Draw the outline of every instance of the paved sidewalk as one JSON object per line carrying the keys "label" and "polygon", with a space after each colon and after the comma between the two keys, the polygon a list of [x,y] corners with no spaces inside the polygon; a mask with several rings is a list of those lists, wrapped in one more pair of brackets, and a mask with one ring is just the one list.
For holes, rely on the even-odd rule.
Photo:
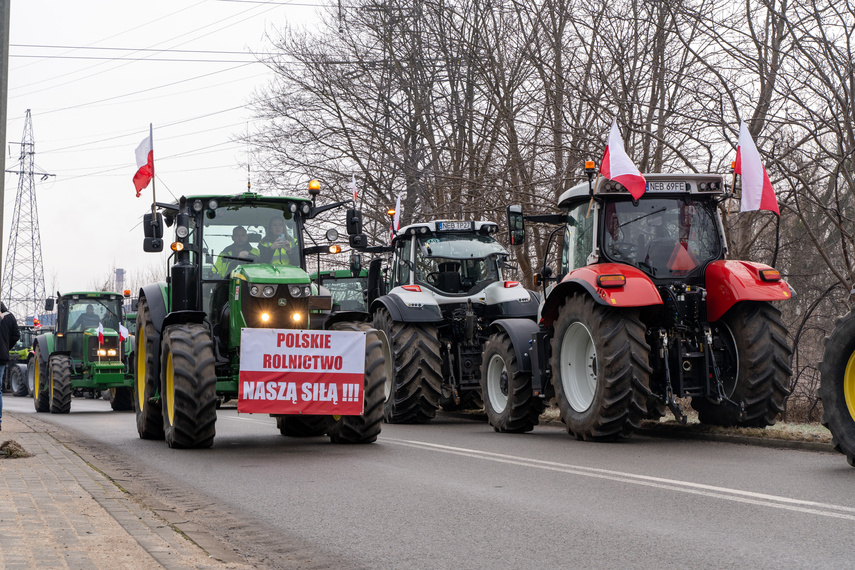
{"label": "paved sidewalk", "polygon": [[243,565],[225,564],[208,556],[200,547],[175,530],[163,519],[137,503],[93,466],[86,462],[46,432],[42,433],[8,412],[3,415],[0,443],[10,440],[17,442],[33,456],[25,458],[0,458],[0,568],[70,568],[77,569],[100,568],[235,568]]}

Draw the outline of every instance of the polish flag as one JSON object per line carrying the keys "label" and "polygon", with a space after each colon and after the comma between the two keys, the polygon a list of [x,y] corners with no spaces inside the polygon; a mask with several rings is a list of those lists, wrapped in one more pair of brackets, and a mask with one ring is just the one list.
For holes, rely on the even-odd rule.
{"label": "polish flag", "polygon": [[399,230],[400,224],[401,195],[400,192],[397,197],[396,202],[393,219],[390,228],[390,243]]}
{"label": "polish flag", "polygon": [[133,178],[134,185],[136,190],[136,196],[140,197],[141,190],[147,187],[154,175],[153,152],[152,139],[150,134],[140,144],[135,151],[136,161],[138,169]]}
{"label": "polish flag", "polygon": [[123,324],[119,324],[119,342],[121,342],[130,337],[129,331]]}
{"label": "polish flag", "polygon": [[351,187],[353,193],[354,207],[356,207],[358,195],[357,194],[357,187],[356,183],[355,176],[356,175],[352,174],[352,178]]}
{"label": "polish flag", "polygon": [[99,346],[104,344],[103,326],[100,322],[97,330],[99,342]]}
{"label": "polish flag", "polygon": [[740,211],[770,210],[780,216],[780,214],[776,196],[767,173],[762,163],[760,155],[744,121],[740,125],[740,130],[734,172],[741,175],[742,191]]}
{"label": "polish flag", "polygon": [[646,181],[625,151],[623,140],[618,129],[615,117],[610,130],[608,142],[601,164],[600,173],[608,179],[616,181],[626,187],[634,199],[640,198],[646,190]]}

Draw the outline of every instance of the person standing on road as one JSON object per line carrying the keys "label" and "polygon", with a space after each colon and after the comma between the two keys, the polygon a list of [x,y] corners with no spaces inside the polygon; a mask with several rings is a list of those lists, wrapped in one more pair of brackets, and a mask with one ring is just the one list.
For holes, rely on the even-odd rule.
{"label": "person standing on road", "polygon": [[[2,379],[7,365],[9,361],[9,350],[16,344],[20,338],[20,331],[16,320],[13,314],[9,312],[5,304],[0,301],[0,379]],[[2,429],[2,391],[0,391],[0,429]]]}

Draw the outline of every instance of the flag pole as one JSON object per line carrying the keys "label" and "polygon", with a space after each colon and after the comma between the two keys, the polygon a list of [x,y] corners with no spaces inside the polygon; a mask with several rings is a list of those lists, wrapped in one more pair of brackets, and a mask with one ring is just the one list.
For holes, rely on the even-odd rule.
{"label": "flag pole", "polygon": [[151,144],[152,154],[152,196],[153,200],[152,205],[152,211],[153,219],[157,220],[156,219],[156,195],[155,188],[156,180],[155,182],[154,160],[153,147],[154,149],[153,140],[153,126],[150,122],[150,132],[149,139]]}

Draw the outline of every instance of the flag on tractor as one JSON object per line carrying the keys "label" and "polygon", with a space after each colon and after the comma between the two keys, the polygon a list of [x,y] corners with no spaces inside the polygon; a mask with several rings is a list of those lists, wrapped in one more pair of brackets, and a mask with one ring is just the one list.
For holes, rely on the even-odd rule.
{"label": "flag on tractor", "polygon": [[356,183],[355,176],[356,175],[352,174],[352,178],[351,187],[353,194],[354,207],[356,207],[357,203],[358,194],[357,193],[357,187]]}
{"label": "flag on tractor", "polygon": [[393,218],[392,222],[390,226],[390,243],[398,231],[400,226],[401,193],[399,193],[397,197],[394,212]]}
{"label": "flag on tractor", "polygon": [[120,343],[126,339],[129,338],[130,334],[128,329],[122,324],[120,322],[119,327],[119,341]]}
{"label": "flag on tractor", "polygon": [[145,138],[135,150],[136,162],[138,169],[133,178],[134,185],[136,190],[136,196],[140,197],[141,190],[147,187],[154,175],[153,152],[152,138],[151,134]]}
{"label": "flag on tractor", "polygon": [[780,216],[776,195],[773,188],[758,151],[745,122],[741,121],[734,172],[740,175],[742,190],[740,211],[770,210]]}
{"label": "flag on tractor", "polygon": [[104,343],[103,325],[100,322],[97,331],[98,335],[99,345],[103,345]]}
{"label": "flag on tractor", "polygon": [[615,117],[611,127],[607,144],[601,164],[600,172],[605,178],[616,181],[625,186],[635,200],[640,198],[646,190],[646,180],[626,153],[623,140],[620,134]]}

